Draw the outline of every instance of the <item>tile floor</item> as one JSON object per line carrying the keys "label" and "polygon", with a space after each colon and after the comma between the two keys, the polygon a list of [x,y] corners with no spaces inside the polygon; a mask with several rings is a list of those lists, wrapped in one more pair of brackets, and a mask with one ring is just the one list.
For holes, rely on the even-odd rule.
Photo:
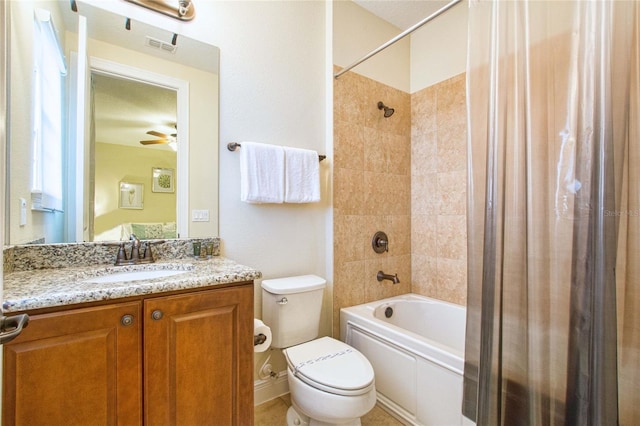
{"label": "tile floor", "polygon": [[[286,413],[291,403],[289,393],[280,397],[264,403],[255,407],[255,426],[286,426]],[[402,423],[397,420],[381,408],[376,405],[371,412],[361,418],[362,426],[402,426]]]}

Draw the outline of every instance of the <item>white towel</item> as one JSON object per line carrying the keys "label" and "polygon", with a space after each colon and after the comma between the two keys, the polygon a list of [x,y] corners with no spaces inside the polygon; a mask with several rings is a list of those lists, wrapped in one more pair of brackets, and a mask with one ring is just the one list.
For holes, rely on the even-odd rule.
{"label": "white towel", "polygon": [[240,157],[241,192],[241,201],[249,203],[282,203],[284,199],[284,179],[285,160],[283,147],[252,142],[241,142]]}
{"label": "white towel", "polygon": [[316,151],[289,147],[284,147],[285,157],[285,202],[290,203],[303,203],[316,202],[320,200],[319,158]]}

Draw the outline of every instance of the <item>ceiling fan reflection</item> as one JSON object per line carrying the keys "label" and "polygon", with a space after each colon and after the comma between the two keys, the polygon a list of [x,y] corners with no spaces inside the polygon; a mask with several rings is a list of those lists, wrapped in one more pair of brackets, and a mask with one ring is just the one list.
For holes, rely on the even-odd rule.
{"label": "ceiling fan reflection", "polygon": [[177,148],[177,133],[173,133],[169,135],[158,131],[151,130],[146,132],[148,134],[157,137],[161,139],[147,140],[143,140],[139,142],[143,145],[167,144],[175,151]]}

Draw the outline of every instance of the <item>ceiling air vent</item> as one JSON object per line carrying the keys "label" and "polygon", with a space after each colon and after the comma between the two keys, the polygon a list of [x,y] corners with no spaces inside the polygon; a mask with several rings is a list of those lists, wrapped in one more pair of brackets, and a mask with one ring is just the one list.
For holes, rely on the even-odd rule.
{"label": "ceiling air vent", "polygon": [[177,47],[169,43],[167,43],[149,36],[147,36],[146,39],[146,45],[152,48],[158,49],[164,51],[168,53],[175,53]]}

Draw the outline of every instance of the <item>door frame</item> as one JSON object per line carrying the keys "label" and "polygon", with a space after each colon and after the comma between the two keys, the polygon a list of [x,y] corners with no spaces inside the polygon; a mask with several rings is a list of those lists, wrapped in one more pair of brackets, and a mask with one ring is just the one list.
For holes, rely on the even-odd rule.
{"label": "door frame", "polygon": [[188,236],[189,175],[189,81],[176,78],[112,61],[91,56],[89,60],[88,69],[89,75],[94,73],[137,81],[177,91],[177,126],[180,130],[177,135],[176,205],[176,222],[177,236],[183,238]]}
{"label": "door frame", "polygon": [[[2,22],[3,33],[0,37],[0,77],[1,81],[0,86],[0,124],[1,128],[0,133],[0,183],[2,194],[0,201],[0,219],[3,223],[0,227],[0,241],[5,242],[6,229],[7,205],[5,201],[7,192],[6,145],[8,127],[7,124],[7,101],[8,53],[9,46],[8,39],[10,30],[9,25],[8,1],[0,0],[0,22]],[[0,262],[0,300],[3,300],[3,262]],[[3,345],[0,345],[0,383],[3,383],[2,377],[3,355]],[[2,390],[3,386],[0,386],[0,413],[2,413]],[[2,310],[0,304],[0,315],[2,315]],[[0,426],[2,422],[0,415]]]}

